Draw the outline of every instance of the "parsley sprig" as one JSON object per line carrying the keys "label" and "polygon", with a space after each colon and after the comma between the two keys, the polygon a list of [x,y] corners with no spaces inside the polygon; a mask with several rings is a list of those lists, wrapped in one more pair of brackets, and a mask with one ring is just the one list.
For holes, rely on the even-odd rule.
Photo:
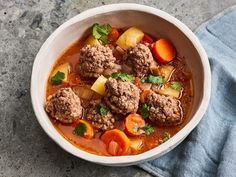
{"label": "parsley sprig", "polygon": [[144,82],[155,84],[159,84],[159,85],[164,83],[165,82],[165,78],[162,76],[161,76],[147,75],[149,76],[145,77],[143,76],[141,79],[141,83],[146,83]]}
{"label": "parsley sprig", "polygon": [[80,123],[74,130],[74,133],[79,136],[83,137],[85,133],[87,130],[87,128],[85,124],[84,123]]}
{"label": "parsley sprig", "polygon": [[143,118],[145,119],[149,117],[149,113],[150,107],[149,105],[145,103],[146,104],[143,104],[140,110],[140,112]]}
{"label": "parsley sprig", "polygon": [[153,127],[149,124],[147,124],[143,127],[143,131],[144,130],[146,135],[150,135],[151,134],[155,131]]}
{"label": "parsley sprig", "polygon": [[167,141],[171,138],[171,135],[167,132],[165,132],[165,134],[164,138],[159,140],[161,144],[162,143],[163,143]]}
{"label": "parsley sprig", "polygon": [[61,84],[64,78],[65,78],[65,74],[62,72],[58,71],[55,75],[51,77],[51,82],[53,85],[57,85]]}
{"label": "parsley sprig", "polygon": [[113,78],[119,78],[123,81],[132,82],[136,79],[135,78],[133,75],[127,73],[123,73],[115,72],[116,73],[112,73],[111,76]]}
{"label": "parsley sprig", "polygon": [[176,89],[174,90],[180,91],[182,88],[182,86],[180,82],[176,81],[172,81],[171,84],[171,88]]}
{"label": "parsley sprig", "polygon": [[107,44],[108,38],[108,34],[112,31],[112,27],[108,24],[100,25],[97,23],[95,23],[92,27],[92,32],[93,36],[97,39],[103,44]]}
{"label": "parsley sprig", "polygon": [[158,84],[163,84],[165,82],[165,78],[162,76],[157,76],[149,75],[147,79],[147,80],[149,83]]}
{"label": "parsley sprig", "polygon": [[138,126],[133,128],[133,132],[136,133],[141,129],[145,132],[146,135],[150,135],[151,134],[155,131],[153,127],[149,124],[147,124],[143,127],[138,127]]}
{"label": "parsley sprig", "polygon": [[109,111],[108,108],[101,104],[99,104],[96,109],[96,111],[99,115],[103,116],[107,115],[108,111]]}

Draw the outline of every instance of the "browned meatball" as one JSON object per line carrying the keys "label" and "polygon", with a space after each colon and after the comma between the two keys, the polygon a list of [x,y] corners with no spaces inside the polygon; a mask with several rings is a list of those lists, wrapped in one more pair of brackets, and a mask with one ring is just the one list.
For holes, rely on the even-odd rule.
{"label": "browned meatball", "polygon": [[139,90],[134,84],[129,82],[125,82],[119,79],[109,79],[106,83],[106,90],[104,100],[106,104],[111,110],[112,112],[121,114],[125,115],[129,113],[132,113],[137,112],[139,101],[139,99],[140,95]]}
{"label": "browned meatball", "polygon": [[[86,114],[86,119],[90,121],[93,126],[94,127],[101,130],[106,130],[113,129],[114,127],[115,118],[114,117],[110,111],[106,107],[104,108],[104,104],[101,103],[101,100],[94,100],[96,101],[92,101],[88,106],[88,108]],[[101,106],[105,109],[108,111],[103,114],[99,113],[99,111],[101,108]]]}
{"label": "browned meatball", "polygon": [[81,49],[80,52],[79,67],[79,71],[82,76],[87,77],[99,77],[102,73],[103,75],[104,70],[109,69],[113,69],[115,66],[115,60],[116,60],[112,53],[112,50],[107,46],[99,45],[89,46],[91,45],[87,45]]}
{"label": "browned meatball", "polygon": [[150,50],[146,45],[142,44],[138,44],[134,47],[129,49],[126,54],[124,58],[125,58],[125,64],[132,68],[133,72],[137,75],[136,76],[140,77],[143,75],[148,73],[152,62],[154,61],[153,58],[152,54]]}
{"label": "browned meatball", "polygon": [[176,99],[169,96],[166,96],[154,93],[155,92],[152,92],[148,94],[146,99],[146,103],[150,105],[149,114],[149,119],[158,124],[161,125],[167,126],[172,125],[176,125],[180,123],[181,123],[182,117],[182,111],[180,103],[180,101]]}
{"label": "browned meatball", "polygon": [[49,96],[47,99],[45,107],[46,112],[53,118],[60,121],[60,122],[67,123],[71,123],[76,120],[82,117],[82,108],[81,104],[80,99],[72,90],[71,88],[62,88],[55,93]]}

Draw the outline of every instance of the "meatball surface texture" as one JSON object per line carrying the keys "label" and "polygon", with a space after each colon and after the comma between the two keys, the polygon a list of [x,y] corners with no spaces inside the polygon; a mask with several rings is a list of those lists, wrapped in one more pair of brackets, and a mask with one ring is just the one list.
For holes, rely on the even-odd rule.
{"label": "meatball surface texture", "polygon": [[94,77],[94,78],[98,77],[102,74],[103,74],[105,70],[109,69],[113,69],[115,67],[115,63],[116,58],[113,56],[112,51],[108,46],[99,45],[89,46],[91,45],[87,45],[81,49],[80,52],[80,58],[78,63],[79,69],[80,74],[84,77]]}
{"label": "meatball surface texture", "polygon": [[45,107],[46,112],[53,118],[63,123],[71,123],[78,119],[80,119],[82,115],[82,108],[80,98],[73,92],[71,88],[62,88],[55,93],[49,96],[48,96]]}
{"label": "meatball surface texture", "polygon": [[112,112],[125,115],[129,113],[133,113],[137,112],[138,108],[140,93],[139,89],[132,83],[130,82],[126,82],[119,79],[109,79],[106,84],[106,90],[104,98],[104,100],[106,104],[111,110]]}

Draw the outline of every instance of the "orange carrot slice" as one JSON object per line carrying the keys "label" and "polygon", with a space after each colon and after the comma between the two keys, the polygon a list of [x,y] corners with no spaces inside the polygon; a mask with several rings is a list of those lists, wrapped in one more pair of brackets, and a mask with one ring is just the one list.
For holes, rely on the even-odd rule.
{"label": "orange carrot slice", "polygon": [[126,117],[125,122],[125,130],[129,135],[134,136],[138,136],[144,133],[143,129],[141,129],[145,126],[145,122],[141,115],[137,114],[133,113],[135,114],[130,114]]}
{"label": "orange carrot slice", "polygon": [[94,134],[94,131],[92,125],[88,122],[84,120],[79,120],[77,123],[75,130],[76,129],[77,129],[77,133],[78,135],[83,137],[89,139],[93,138]]}
{"label": "orange carrot slice", "polygon": [[176,56],[176,50],[172,43],[169,40],[165,39],[162,38],[155,42],[155,43],[152,50],[155,57],[158,62],[161,63],[165,64],[173,60]]}
{"label": "orange carrot slice", "polygon": [[[101,140],[106,144],[108,152],[112,155],[127,155],[128,151],[129,151],[130,141],[128,137],[127,137],[123,131],[116,129],[106,131],[101,137]],[[115,144],[116,142],[117,144],[117,145]]]}

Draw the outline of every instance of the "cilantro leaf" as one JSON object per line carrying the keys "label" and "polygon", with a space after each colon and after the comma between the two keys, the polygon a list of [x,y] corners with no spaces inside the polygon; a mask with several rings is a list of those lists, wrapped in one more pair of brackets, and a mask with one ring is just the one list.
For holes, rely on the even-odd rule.
{"label": "cilantro leaf", "polygon": [[123,81],[132,82],[135,80],[135,77],[132,75],[125,73],[120,73],[114,72],[116,73],[112,73],[111,76],[113,78],[119,78]]}
{"label": "cilantro leaf", "polygon": [[174,90],[180,91],[182,88],[182,84],[181,86],[180,82],[176,81],[172,81],[171,84],[171,88],[176,89]]}
{"label": "cilantro leaf", "polygon": [[158,84],[163,84],[165,82],[165,78],[162,76],[157,76],[149,75],[147,79],[147,80],[149,83]]}
{"label": "cilantro leaf", "polygon": [[161,142],[159,143],[163,143],[167,141],[171,138],[171,135],[167,132],[165,132],[165,137],[159,141]]}
{"label": "cilantro leaf", "polygon": [[98,104],[96,111],[99,115],[103,116],[107,115],[108,111],[109,111],[104,105],[100,104],[99,106]]}
{"label": "cilantro leaf", "polygon": [[145,83],[146,82],[146,78],[143,76],[142,78],[141,76],[141,80],[140,78],[141,83]]}
{"label": "cilantro leaf", "polygon": [[92,27],[92,32],[93,36],[97,39],[103,44],[107,44],[108,34],[111,32],[112,28],[109,24],[101,25],[100,25],[97,23],[95,23]]}
{"label": "cilantro leaf", "polygon": [[139,131],[139,127],[134,127],[133,130],[134,133],[137,133]]}
{"label": "cilantro leaf", "polygon": [[74,133],[79,136],[83,137],[85,133],[87,130],[87,128],[85,124],[83,123],[79,123],[79,125],[74,129]]}
{"label": "cilantro leaf", "polygon": [[62,72],[58,71],[55,75],[51,77],[51,81],[53,85],[56,85],[61,84],[63,79],[65,78],[65,74]]}
{"label": "cilantro leaf", "polygon": [[150,106],[149,105],[145,103],[146,104],[143,104],[140,110],[142,117],[145,119],[149,117],[149,112]]}
{"label": "cilantro leaf", "polygon": [[146,135],[149,135],[155,131],[153,127],[151,125],[147,124],[143,127],[143,131],[144,130]]}

